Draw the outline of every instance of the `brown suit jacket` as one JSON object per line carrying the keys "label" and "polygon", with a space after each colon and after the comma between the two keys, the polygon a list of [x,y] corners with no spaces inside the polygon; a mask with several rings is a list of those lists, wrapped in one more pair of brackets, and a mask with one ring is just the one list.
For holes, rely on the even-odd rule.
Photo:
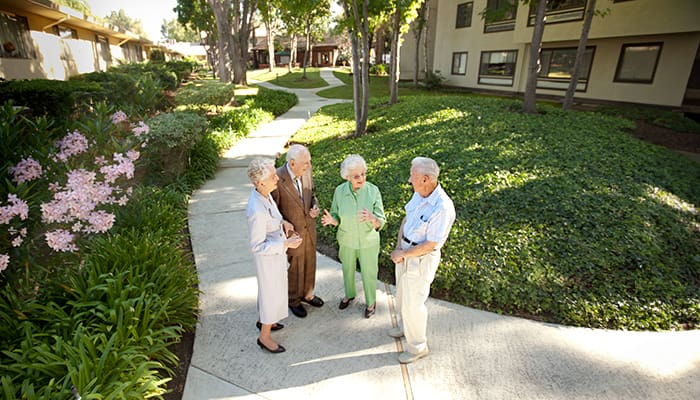
{"label": "brown suit jacket", "polygon": [[293,224],[295,231],[299,233],[305,244],[295,249],[289,248],[286,253],[291,256],[304,253],[304,247],[311,245],[315,250],[316,242],[316,219],[309,216],[309,211],[317,202],[312,176],[312,170],[310,169],[301,177],[302,183],[303,203],[298,194],[298,190],[289,173],[286,164],[278,168],[276,172],[279,178],[277,188],[271,194],[281,213],[285,220]]}

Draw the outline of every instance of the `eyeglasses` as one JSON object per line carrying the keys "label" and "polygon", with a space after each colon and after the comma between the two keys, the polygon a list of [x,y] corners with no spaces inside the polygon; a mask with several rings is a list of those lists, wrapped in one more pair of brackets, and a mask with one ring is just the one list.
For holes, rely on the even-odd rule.
{"label": "eyeglasses", "polygon": [[364,172],[358,175],[353,175],[349,177],[354,180],[360,180],[358,179],[366,177],[366,173]]}

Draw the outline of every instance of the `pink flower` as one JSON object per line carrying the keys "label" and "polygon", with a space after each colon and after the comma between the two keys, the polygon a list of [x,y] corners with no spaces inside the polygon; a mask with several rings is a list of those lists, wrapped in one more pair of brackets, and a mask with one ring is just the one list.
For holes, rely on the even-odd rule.
{"label": "pink flower", "polygon": [[19,216],[21,220],[26,220],[28,216],[29,208],[26,202],[20,199],[17,195],[13,194],[8,194],[8,203],[11,203],[11,205],[0,207],[0,224],[8,224],[13,217]]}
{"label": "pink flower", "polygon": [[73,243],[74,235],[67,231],[62,229],[58,229],[56,230],[47,232],[45,235],[47,243],[49,247],[56,251],[67,252],[65,251],[72,252],[77,250],[77,246]]}
{"label": "pink flower", "polygon": [[4,270],[8,267],[10,258],[9,255],[4,254],[0,254],[0,272],[4,271]]}
{"label": "pink flower", "polygon": [[132,125],[132,131],[136,137],[141,137],[139,136],[147,134],[151,131],[150,130],[149,126],[142,121],[140,121],[136,124]]}
{"label": "pink flower", "polygon": [[76,130],[76,131],[69,133],[61,140],[57,144],[59,148],[59,152],[56,156],[57,159],[64,162],[71,156],[86,152],[89,146],[86,138]]}
{"label": "pink flower", "polygon": [[85,229],[87,233],[94,233],[105,232],[109,230],[113,225],[115,218],[114,214],[108,213],[101,210],[96,212],[91,213],[87,220],[91,225]]}
{"label": "pink flower", "polygon": [[9,169],[9,172],[13,174],[13,180],[18,184],[30,181],[39,178],[42,174],[42,169],[40,164],[30,156],[30,157],[21,160],[16,166]]}
{"label": "pink flower", "polygon": [[23,243],[23,239],[21,236],[17,236],[12,240],[11,245],[14,247],[18,247]]}
{"label": "pink flower", "polygon": [[127,153],[127,158],[132,161],[137,161],[140,156],[140,152],[135,150],[129,150]]}
{"label": "pink flower", "polygon": [[112,123],[116,125],[122,122],[124,122],[128,120],[128,119],[127,115],[121,110],[116,112],[111,116],[111,119]]}

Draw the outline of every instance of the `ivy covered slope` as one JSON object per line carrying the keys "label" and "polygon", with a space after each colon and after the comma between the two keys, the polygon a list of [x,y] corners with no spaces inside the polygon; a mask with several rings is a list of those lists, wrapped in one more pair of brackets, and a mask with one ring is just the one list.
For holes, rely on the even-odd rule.
{"label": "ivy covered slope", "polygon": [[[443,259],[432,287],[433,295],[462,304],[497,312],[579,326],[648,330],[697,328],[700,318],[700,166],[675,152],[639,141],[626,132],[634,126],[630,121],[595,113],[565,112],[551,106],[540,106],[541,115],[520,114],[521,102],[513,100],[454,95],[404,98],[392,108],[377,100],[371,105],[369,134],[357,139],[349,139],[354,127],[352,104],[325,107],[292,140],[309,144],[313,155],[315,180],[322,207],[329,208],[334,187],[341,182],[339,164],[347,154],[358,153],[368,161],[368,179],[381,189],[388,221],[383,233],[380,263],[384,276],[392,276],[393,267],[388,256],[396,241],[396,234],[412,189],[407,181],[411,158],[421,155],[435,158],[441,167],[440,181],[455,203],[458,217],[443,251]],[[335,231],[323,227],[320,234],[324,243],[335,244]]]}

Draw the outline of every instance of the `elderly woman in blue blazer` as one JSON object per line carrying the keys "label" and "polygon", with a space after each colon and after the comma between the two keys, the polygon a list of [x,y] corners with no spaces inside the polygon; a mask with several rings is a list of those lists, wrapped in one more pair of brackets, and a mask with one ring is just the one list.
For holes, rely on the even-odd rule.
{"label": "elderly woman in blue blazer", "polygon": [[287,248],[297,248],[303,240],[294,232],[293,225],[284,220],[270,194],[277,186],[278,178],[272,159],[256,158],[250,162],[247,172],[249,178],[254,187],[249,197],[246,211],[247,223],[249,231],[249,243],[255,266],[258,285],[258,306],[259,320],[256,324],[260,332],[257,343],[261,348],[273,353],[285,352],[285,348],[272,340],[270,331],[282,329],[283,325],[277,322],[288,316],[287,301],[287,271],[288,265],[286,253]]}

